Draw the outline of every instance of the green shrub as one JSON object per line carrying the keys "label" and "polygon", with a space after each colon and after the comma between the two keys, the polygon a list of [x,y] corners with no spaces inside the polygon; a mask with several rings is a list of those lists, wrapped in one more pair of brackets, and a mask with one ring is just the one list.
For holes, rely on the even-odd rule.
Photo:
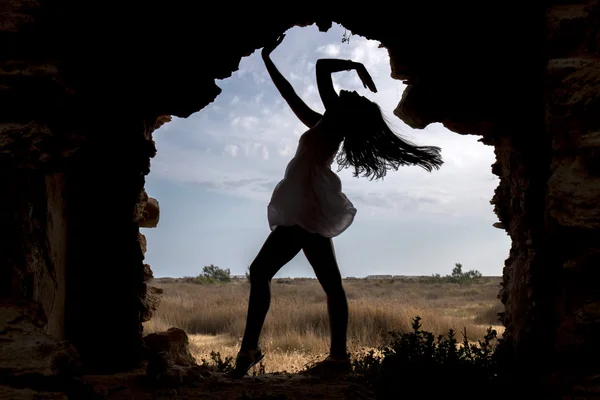
{"label": "green shrub", "polygon": [[[226,373],[233,370],[235,367],[235,362],[233,357],[227,357],[226,356],[224,360],[219,352],[215,352],[213,350],[210,354],[210,361],[205,359],[201,359],[201,364],[199,365],[206,367],[212,371],[217,372]],[[264,365],[261,361],[257,366],[253,367],[250,372],[249,370],[251,376],[264,375],[265,373],[265,369]]]}
{"label": "green shrub", "polygon": [[423,278],[423,283],[446,283],[465,284],[476,283],[481,282],[482,275],[480,271],[474,270],[470,270],[466,272],[462,272],[462,264],[456,263],[450,275],[443,276],[443,277],[439,274],[435,274],[430,277]]}
{"label": "green shrub", "polygon": [[231,371],[235,367],[235,363],[233,357],[227,357],[223,360],[220,352],[211,351],[210,356],[210,361],[205,359],[201,359],[201,365],[208,368],[213,371],[218,372],[227,372]]}
{"label": "green shrub", "polygon": [[220,282],[230,282],[231,280],[230,269],[222,269],[212,264],[208,266],[204,266],[202,274],[198,276],[206,279],[215,281]]}
{"label": "green shrub", "polygon": [[433,398],[480,398],[484,393],[487,398],[501,398],[506,395],[508,388],[507,382],[501,374],[496,350],[498,345],[497,332],[490,327],[484,339],[474,343],[469,342],[467,332],[463,332],[461,342],[457,339],[455,331],[451,330],[445,335],[435,337],[433,333],[421,330],[421,318],[418,316],[413,321],[412,332],[390,332],[390,340],[388,344],[380,348],[381,356],[376,355],[376,351],[371,351],[365,356],[353,361],[353,371],[362,376],[368,384],[372,385],[378,399],[409,398],[413,396],[426,399]]}
{"label": "green shrub", "polygon": [[212,264],[211,265],[203,267],[203,272],[195,277],[184,277],[180,280],[185,283],[200,284],[213,284],[221,282],[230,282],[231,280],[230,269],[222,269]]}

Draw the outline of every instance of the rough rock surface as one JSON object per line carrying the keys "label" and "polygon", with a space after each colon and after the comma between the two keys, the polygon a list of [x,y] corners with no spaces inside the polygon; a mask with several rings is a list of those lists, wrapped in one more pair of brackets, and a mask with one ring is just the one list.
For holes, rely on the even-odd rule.
{"label": "rough rock surface", "polygon": [[[142,253],[145,257],[145,255],[147,251],[147,241],[145,235],[141,233],[138,234],[138,239]],[[145,264],[144,267],[150,269],[150,266],[147,264]]]}
{"label": "rough rock surface", "polygon": [[141,290],[146,292],[146,294],[142,301],[143,303],[141,321],[145,322],[150,320],[152,316],[154,311],[156,311],[160,303],[164,289],[153,286],[147,285],[145,282],[143,285],[147,286]]}
{"label": "rough rock surface", "polygon": [[7,400],[68,400],[68,396],[64,393],[58,392],[37,391],[29,388],[17,388],[6,386],[0,385],[0,399]]}
{"label": "rough rock surface", "polygon": [[564,398],[579,398],[583,386],[591,389],[598,381],[590,378],[598,374],[596,361],[600,353],[600,345],[594,338],[600,334],[600,320],[599,315],[600,293],[598,289],[600,250],[598,244],[600,221],[598,211],[600,196],[598,133],[600,129],[600,38],[599,34],[600,10],[597,2],[574,4],[567,2],[554,2],[545,12],[547,39],[542,66],[544,73],[543,88],[544,128],[539,135],[531,133],[527,136],[507,138],[494,142],[498,161],[494,172],[502,178],[494,199],[496,212],[512,238],[513,244],[504,269],[504,282],[501,297],[506,307],[504,320],[507,347],[511,348],[517,365],[525,371],[534,368],[541,384],[549,393],[566,394]]}
{"label": "rough rock surface", "polygon": [[[42,309],[37,304],[9,303],[2,302],[0,306],[0,353],[2,357],[0,365],[0,385],[5,385],[17,387],[28,387],[44,391],[53,391],[61,388],[63,384],[81,372],[81,363],[77,352],[73,345],[65,341],[56,341],[44,332],[44,328],[47,322]],[[2,389],[7,393],[12,391],[6,387]],[[24,396],[34,392],[23,391]]]}
{"label": "rough rock surface", "polygon": [[140,227],[148,228],[152,228],[157,227],[159,220],[159,205],[158,201],[154,198],[149,197],[145,204],[142,218],[140,222]]}
{"label": "rough rock surface", "polygon": [[144,264],[144,282],[147,282],[153,279],[154,279],[153,272],[151,269],[150,265],[146,264]]}
{"label": "rough rock surface", "polygon": [[209,369],[198,365],[189,350],[189,340],[187,334],[182,330],[178,328],[171,328],[165,332],[153,333],[145,337],[145,343],[148,349],[148,361],[146,369],[146,375],[149,380],[153,382],[171,386],[188,385],[193,385],[204,381],[210,374]]}

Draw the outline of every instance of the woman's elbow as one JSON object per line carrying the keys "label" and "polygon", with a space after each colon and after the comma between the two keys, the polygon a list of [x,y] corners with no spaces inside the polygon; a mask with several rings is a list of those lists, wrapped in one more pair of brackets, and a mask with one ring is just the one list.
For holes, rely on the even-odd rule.
{"label": "woman's elbow", "polygon": [[327,66],[328,62],[328,60],[324,58],[318,58],[315,64],[316,69],[322,69]]}

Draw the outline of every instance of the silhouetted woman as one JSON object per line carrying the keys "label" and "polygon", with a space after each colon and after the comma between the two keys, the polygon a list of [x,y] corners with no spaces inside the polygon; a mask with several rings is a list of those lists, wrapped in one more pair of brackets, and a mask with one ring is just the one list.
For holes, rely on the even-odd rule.
{"label": "silhouetted woman", "polygon": [[409,143],[390,130],[377,104],[356,93],[342,90],[339,96],[334,89],[331,76],[333,72],[354,69],[366,87],[376,93],[376,86],[363,64],[351,61],[336,59],[319,59],[316,64],[316,77],[320,96],[326,109],[323,115],[311,109],[302,101],[269,58],[270,54],[282,41],[285,35],[281,35],[275,42],[263,48],[262,57],[273,82],[294,113],[309,129],[300,137],[296,153],[287,166],[284,177],[275,187],[268,208],[268,220],[271,232],[249,268],[251,286],[245,332],[232,376],[241,377],[247,374],[248,370],[263,358],[259,345],[259,338],[270,304],[270,282],[276,273],[302,250],[312,267],[326,294],[331,338],[329,356],[308,372],[347,372],[351,368],[346,345],[347,339],[348,305],[331,238],[338,236],[351,225],[357,210],[342,191],[341,181],[330,168],[336,156],[340,169],[354,167],[354,176],[363,175],[372,179],[382,179],[390,167],[395,170],[404,165],[417,165],[429,171],[440,168],[442,161],[439,147],[422,147]]}

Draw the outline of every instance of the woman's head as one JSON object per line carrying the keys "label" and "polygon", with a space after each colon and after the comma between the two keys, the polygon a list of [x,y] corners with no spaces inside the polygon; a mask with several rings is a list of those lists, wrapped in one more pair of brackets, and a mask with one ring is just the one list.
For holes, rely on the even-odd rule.
{"label": "woman's head", "polygon": [[377,105],[370,100],[354,91],[341,90],[337,103],[331,109],[327,110],[331,121],[330,126],[337,128],[341,130],[364,125],[368,125],[370,121],[377,118],[377,115],[380,111]]}
{"label": "woman's head", "polygon": [[401,166],[408,165],[417,165],[431,172],[433,168],[438,170],[443,163],[440,154],[440,148],[429,146],[417,146],[407,141],[391,130],[380,109],[377,104],[355,92],[341,90],[338,103],[332,110],[328,110],[328,123],[333,132],[337,132],[340,140],[343,140],[342,148],[336,159],[341,169],[352,166],[355,170],[354,176],[362,174],[367,177],[379,179],[384,177],[388,169],[392,168],[396,170]]}

